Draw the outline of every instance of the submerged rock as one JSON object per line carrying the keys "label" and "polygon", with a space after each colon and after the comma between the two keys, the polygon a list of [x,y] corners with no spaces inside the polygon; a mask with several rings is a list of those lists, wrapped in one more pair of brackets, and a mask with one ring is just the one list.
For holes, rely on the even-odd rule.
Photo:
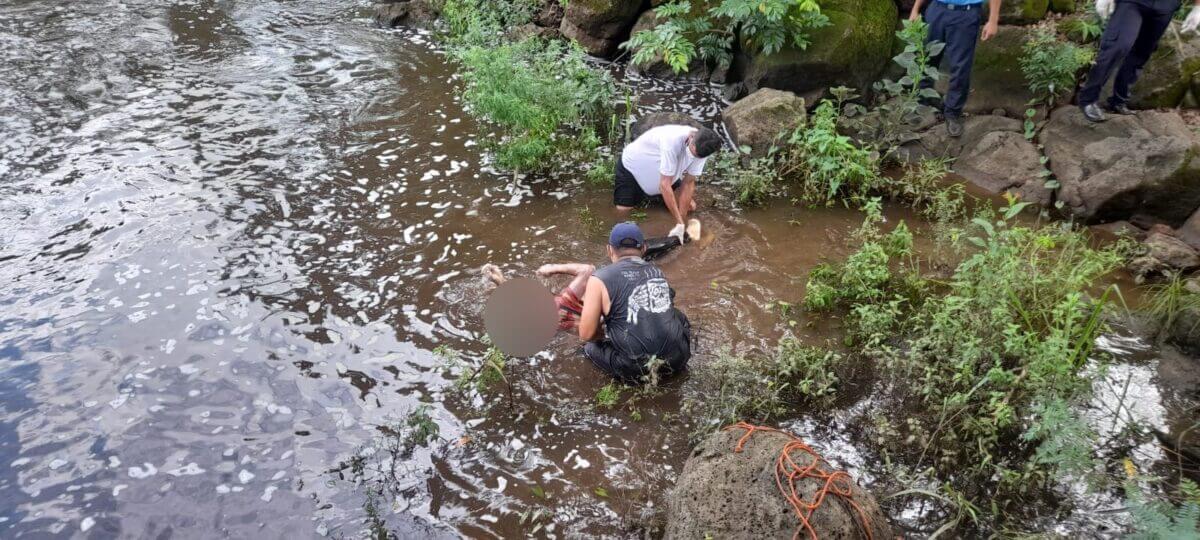
{"label": "submerged rock", "polygon": [[788,47],[773,54],[740,54],[734,66],[734,73],[742,79],[745,91],[751,93],[761,88],[772,88],[794,92],[813,104],[829,87],[850,86],[863,91],[870,88],[891,59],[893,38],[897,20],[897,9],[892,0],[831,0],[821,2],[821,12],[830,18],[831,25],[808,32],[811,44],[804,50]]}
{"label": "submerged rock", "polygon": [[[695,448],[685,465],[676,485],[667,496],[667,539],[732,538],[792,538],[800,526],[800,521],[776,484],[775,467],[781,451],[792,439],[779,432],[756,431],[747,441],[741,453],[734,450],[745,430],[735,429],[713,434]],[[809,520],[818,538],[868,538],[859,513],[845,498],[830,494]],[[850,499],[862,511],[873,538],[886,539],[894,537],[889,523],[872,495],[847,478],[843,485],[850,488]],[[811,500],[814,493],[824,485],[824,480],[799,478],[795,486],[804,500]],[[806,454],[796,452],[792,454],[801,466],[811,461]],[[827,474],[833,470],[824,462],[819,469]],[[801,530],[801,537],[808,538],[808,534]]]}
{"label": "submerged rock", "polygon": [[764,156],[780,134],[794,128],[804,121],[806,113],[804,100],[790,92],[771,89],[761,89],[728,107],[723,113],[723,121],[736,145],[751,147],[751,156]]}
{"label": "submerged rock", "polygon": [[572,0],[566,4],[560,28],[562,35],[575,40],[590,54],[603,57],[609,57],[616,53],[618,45],[625,40],[642,7],[642,0]]}
{"label": "submerged rock", "polygon": [[1152,215],[1172,225],[1179,225],[1200,206],[1200,139],[1188,127],[1178,113],[1146,111],[1130,116],[1110,116],[1106,122],[1095,124],[1088,122],[1075,106],[1055,110],[1039,136],[1051,169],[1061,184],[1058,197],[1066,205],[1065,209],[1089,222],[1101,222],[1127,219],[1137,213]]}
{"label": "submerged rock", "polygon": [[434,0],[406,0],[402,1],[390,1],[375,5],[374,19],[377,25],[386,28],[393,28],[402,24],[424,26],[431,24],[440,16],[440,12]]}

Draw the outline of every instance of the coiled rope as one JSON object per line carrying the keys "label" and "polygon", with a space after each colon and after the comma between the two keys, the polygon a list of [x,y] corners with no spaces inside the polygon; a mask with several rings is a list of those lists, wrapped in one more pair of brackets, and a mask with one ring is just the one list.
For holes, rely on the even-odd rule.
{"label": "coiled rope", "polygon": [[[801,524],[796,531],[792,539],[799,540],[802,531],[807,531],[810,540],[817,540],[818,536],[810,521],[813,514],[823,503],[827,495],[833,495],[841,498],[856,511],[859,521],[868,540],[873,540],[870,522],[862,508],[853,500],[853,478],[844,471],[830,471],[822,469],[821,464],[828,465],[819,454],[794,435],[774,428],[752,425],[743,421],[723,429],[727,430],[740,429],[745,430],[733,451],[741,454],[746,443],[754,433],[758,431],[780,433],[791,439],[781,450],[775,464],[775,479],[780,492],[792,507]],[[815,491],[810,500],[805,500],[796,485],[798,479],[813,479],[824,482],[822,487]],[[809,457],[798,459],[797,454]],[[803,465],[797,461],[807,461]]]}

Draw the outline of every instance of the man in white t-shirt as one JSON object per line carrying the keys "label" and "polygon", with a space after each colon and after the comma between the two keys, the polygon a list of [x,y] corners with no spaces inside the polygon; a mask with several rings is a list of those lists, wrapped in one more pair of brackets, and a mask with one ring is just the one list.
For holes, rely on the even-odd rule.
{"label": "man in white t-shirt", "polygon": [[665,205],[677,224],[668,235],[684,240],[688,213],[695,209],[694,197],[696,180],[702,174],[707,158],[721,148],[722,140],[715,132],[707,128],[695,128],[684,125],[663,125],[649,130],[625,147],[615,166],[614,202],[620,219],[625,219],[631,210],[650,196],[661,195]]}

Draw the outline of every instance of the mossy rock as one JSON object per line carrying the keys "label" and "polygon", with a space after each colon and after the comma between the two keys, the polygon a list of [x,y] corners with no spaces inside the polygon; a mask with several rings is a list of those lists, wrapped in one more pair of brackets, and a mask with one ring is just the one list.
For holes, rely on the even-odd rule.
{"label": "mossy rock", "polygon": [[[1027,25],[1036,23],[1044,19],[1049,9],[1050,0],[1002,0],[1000,15],[1000,23],[1007,25]],[[982,15],[986,20],[986,14]]]}
{"label": "mossy rock", "polygon": [[[989,114],[999,108],[1008,116],[1021,119],[1033,94],[1028,90],[1020,64],[1023,46],[1032,34],[1032,29],[1016,26],[1001,26],[996,36],[989,40],[978,44],[971,76],[971,91],[965,107],[966,112],[977,114]],[[944,94],[948,84],[948,74],[943,72],[936,86],[939,92]]]}
{"label": "mossy rock", "polygon": [[610,56],[616,53],[618,45],[628,37],[628,32],[641,11],[642,4],[641,0],[571,0],[566,6],[560,26],[560,30],[563,35],[578,42],[589,54],[600,56]]}
{"label": "mossy rock", "polygon": [[[685,72],[677,73],[658,55],[651,61],[645,64],[636,64],[630,60],[626,68],[628,73],[635,75],[667,79],[700,80],[707,80],[714,76],[722,74],[724,70],[716,69],[715,63],[710,63],[696,55]],[[640,15],[630,31],[630,38],[642,31],[650,30],[658,26],[661,22],[653,7]],[[697,17],[704,16],[711,8],[717,4],[718,0],[693,0],[688,17]]]}
{"label": "mossy rock", "polygon": [[[1200,87],[1195,80],[1200,71],[1200,38],[1193,34],[1183,34],[1179,32],[1177,23],[1173,23],[1160,42],[1158,48],[1144,68],[1132,90],[1131,106],[1139,109],[1170,108],[1182,105],[1189,89]],[[1111,79],[1106,87],[1111,88]],[[1106,90],[1105,97],[1109,95]]]}
{"label": "mossy rock", "polygon": [[1049,0],[1049,11],[1061,14],[1068,14],[1076,12],[1077,4],[1076,0]]}
{"label": "mossy rock", "polygon": [[867,91],[891,59],[891,48],[898,15],[896,7],[892,0],[829,0],[821,3],[821,10],[830,20],[831,25],[810,31],[810,45],[804,50],[789,47],[770,55],[759,53],[739,54],[733,70],[743,80],[746,92],[751,93],[761,88],[771,88],[794,92],[812,103],[831,86],[853,86],[861,92]]}

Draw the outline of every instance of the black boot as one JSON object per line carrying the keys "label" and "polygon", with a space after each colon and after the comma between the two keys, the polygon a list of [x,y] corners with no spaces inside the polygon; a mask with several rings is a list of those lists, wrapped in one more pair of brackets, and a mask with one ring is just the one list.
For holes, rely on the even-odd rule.
{"label": "black boot", "polygon": [[956,138],[961,137],[964,131],[963,119],[959,116],[946,116],[945,119],[947,132],[950,137]]}
{"label": "black boot", "polygon": [[1102,122],[1106,119],[1104,114],[1100,107],[1095,103],[1086,104],[1080,105],[1080,108],[1084,117],[1089,121],[1095,123]]}

